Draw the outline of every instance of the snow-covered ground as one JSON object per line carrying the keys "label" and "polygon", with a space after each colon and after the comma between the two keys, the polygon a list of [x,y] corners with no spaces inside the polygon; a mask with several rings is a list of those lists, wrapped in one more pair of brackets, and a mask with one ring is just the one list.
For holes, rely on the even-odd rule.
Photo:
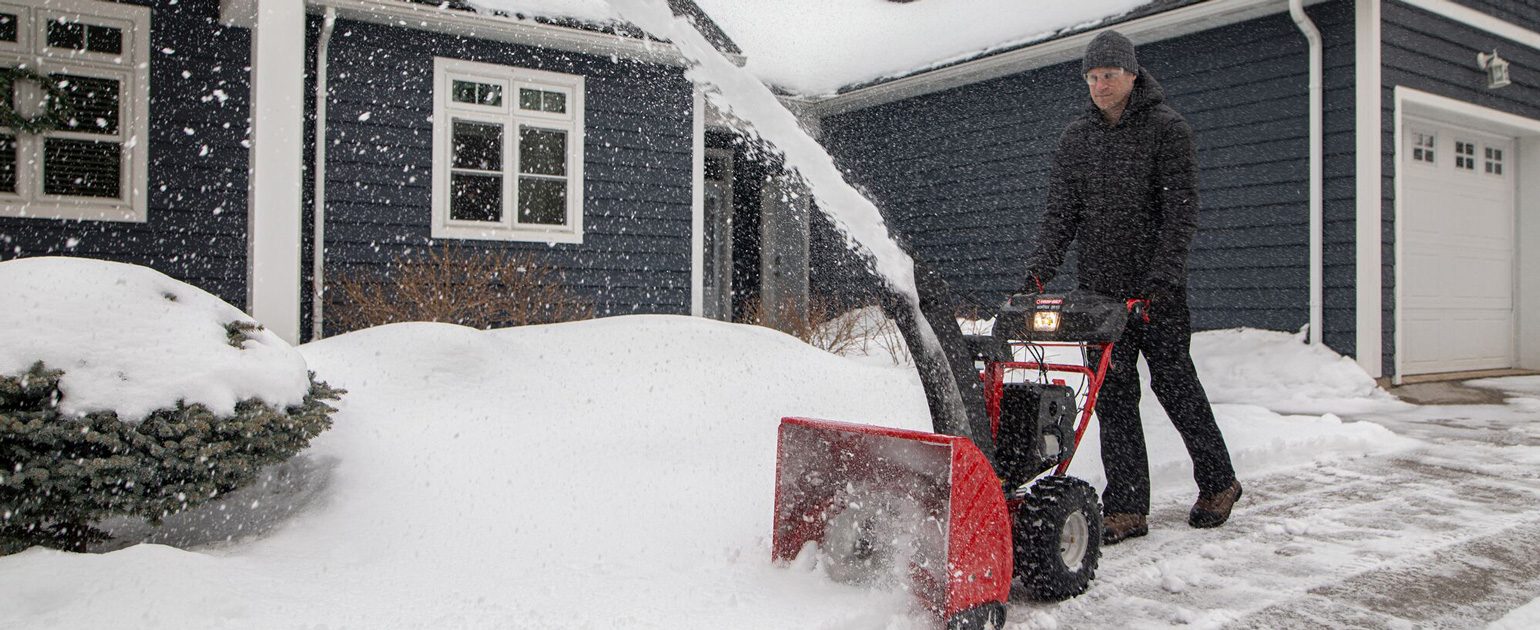
{"label": "snow-covered ground", "polygon": [[[925,627],[903,594],[836,584],[813,564],[779,568],[768,560],[778,418],[798,414],[918,429],[929,425],[921,389],[911,367],[829,354],[767,329],[675,316],[635,316],[488,332],[434,323],[377,327],[298,348],[317,377],[348,389],[334,427],[297,458],[267,472],[262,484],[151,528],[128,522],[112,523],[124,548],[94,555],[35,549],[0,559],[0,628],[781,628],[896,629]],[[1060,604],[1012,601],[1014,628],[1293,627],[1306,617],[1330,627],[1440,627],[1425,595],[1388,614],[1355,600],[1415,578],[1490,584],[1480,606],[1438,608],[1469,627],[1509,616],[1493,628],[1529,627],[1540,590],[1533,557],[1509,558],[1480,546],[1509,535],[1540,541],[1540,465],[1540,379],[1507,379],[1486,385],[1523,393],[1507,405],[1454,409],[1407,405],[1365,385],[1340,356],[1305,349],[1290,335],[1255,330],[1199,333],[1195,349],[1247,493],[1229,526],[1211,532],[1188,529],[1183,519],[1195,492],[1181,443],[1149,395],[1145,405],[1156,496],[1150,536],[1105,549],[1100,574],[1087,595]],[[1071,471],[1101,483],[1094,429]],[[149,283],[119,299],[157,304],[165,287]],[[1376,422],[1344,420],[1335,408]]]}

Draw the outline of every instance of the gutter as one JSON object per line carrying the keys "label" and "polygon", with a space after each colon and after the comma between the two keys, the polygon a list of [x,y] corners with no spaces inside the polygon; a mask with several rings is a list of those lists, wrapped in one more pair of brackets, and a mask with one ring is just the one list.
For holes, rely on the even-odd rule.
{"label": "gutter", "polygon": [[1311,345],[1321,346],[1323,334],[1323,164],[1323,117],[1322,38],[1318,29],[1304,12],[1303,0],[1290,0],[1289,7],[1291,16],[1309,44],[1309,96],[1310,100],[1309,131],[1310,172],[1309,179],[1309,340]]}
{"label": "gutter", "polygon": [[314,240],[312,302],[312,328],[311,341],[324,337],[324,293],[325,289],[324,266],[326,248],[325,239],[325,209],[327,104],[329,99],[328,72],[329,43],[338,15],[333,7],[326,7],[317,49],[315,98],[316,102],[315,143],[314,186]]}

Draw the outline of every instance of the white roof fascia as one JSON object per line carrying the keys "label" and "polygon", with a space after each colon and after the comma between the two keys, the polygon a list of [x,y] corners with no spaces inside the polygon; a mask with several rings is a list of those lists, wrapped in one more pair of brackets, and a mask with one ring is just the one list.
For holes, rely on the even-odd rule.
{"label": "white roof fascia", "polygon": [[1488,32],[1536,49],[1540,49],[1540,34],[1477,10],[1456,4],[1448,0],[1401,0],[1403,3]]}
{"label": "white roof fascia", "polygon": [[[1086,45],[1101,32],[1114,29],[1128,37],[1137,45],[1169,39],[1287,11],[1288,0],[1211,0],[1133,20],[909,76],[825,98],[795,99],[808,103],[819,118],[866,108],[1019,73],[1080,58]],[[1327,0],[1304,0],[1306,5],[1318,4]]]}
{"label": "white roof fascia", "polygon": [[[564,27],[506,16],[476,13],[391,0],[305,0],[307,5],[317,8],[330,7],[335,9],[338,18],[465,37],[600,56],[611,56],[672,66],[686,66],[687,61],[672,44]],[[234,26],[251,26],[246,10],[251,0],[221,0],[222,18],[225,23]],[[736,65],[743,65],[742,55],[727,55]]]}

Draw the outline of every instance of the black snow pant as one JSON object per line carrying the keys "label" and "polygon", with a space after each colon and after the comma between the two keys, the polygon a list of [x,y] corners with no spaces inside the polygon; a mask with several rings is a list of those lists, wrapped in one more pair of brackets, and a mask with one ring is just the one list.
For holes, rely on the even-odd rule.
{"label": "black snow pant", "polygon": [[1104,514],[1125,513],[1148,515],[1150,508],[1149,465],[1139,409],[1141,393],[1137,359],[1141,351],[1149,364],[1152,390],[1178,430],[1194,464],[1194,476],[1201,493],[1208,496],[1227,489],[1235,478],[1228,450],[1190,356],[1191,318],[1186,304],[1155,304],[1148,322],[1132,315],[1124,334],[1112,349],[1112,362],[1102,388],[1096,410],[1100,425],[1102,455],[1107,482],[1103,496]]}

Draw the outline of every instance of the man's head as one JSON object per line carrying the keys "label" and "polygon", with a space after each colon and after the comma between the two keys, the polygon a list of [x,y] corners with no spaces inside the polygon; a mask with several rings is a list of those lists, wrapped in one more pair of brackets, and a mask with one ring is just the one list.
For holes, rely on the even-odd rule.
{"label": "man's head", "polygon": [[1139,67],[1132,42],[1115,31],[1107,30],[1095,37],[1087,47],[1082,62],[1082,72],[1086,79],[1092,100],[1102,111],[1116,110],[1121,111],[1132,91]]}

